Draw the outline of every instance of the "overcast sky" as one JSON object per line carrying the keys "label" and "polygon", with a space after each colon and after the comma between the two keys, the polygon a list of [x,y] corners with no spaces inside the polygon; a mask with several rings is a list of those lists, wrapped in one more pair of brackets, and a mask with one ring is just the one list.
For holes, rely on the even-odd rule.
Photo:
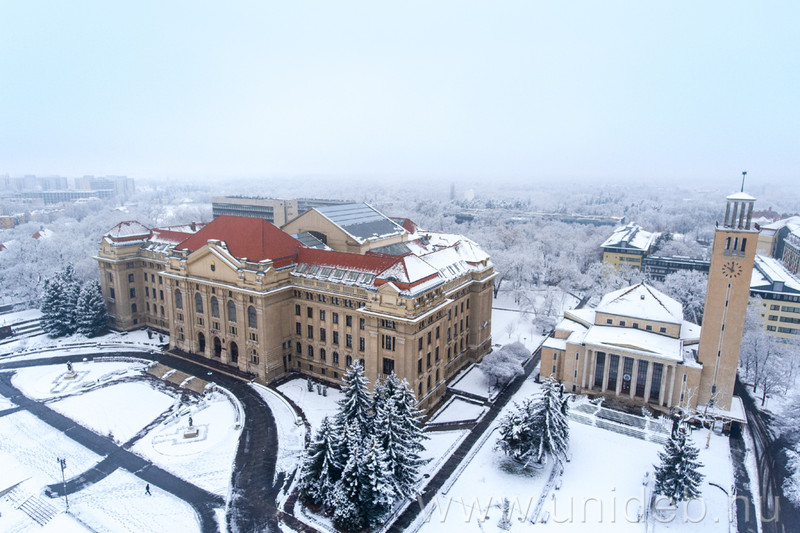
{"label": "overcast sky", "polygon": [[134,177],[226,178],[289,175],[471,178],[688,180],[738,178],[742,169],[761,179],[790,183],[800,176],[800,2],[792,1],[460,1],[388,2],[306,1],[213,2],[147,1],[109,2],[9,0],[0,2],[0,174],[124,174]]}

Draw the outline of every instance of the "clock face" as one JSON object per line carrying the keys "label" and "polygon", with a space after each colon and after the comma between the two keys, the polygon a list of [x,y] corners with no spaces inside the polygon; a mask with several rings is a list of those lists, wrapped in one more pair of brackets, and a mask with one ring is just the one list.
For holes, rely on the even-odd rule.
{"label": "clock face", "polygon": [[722,267],[722,272],[725,277],[730,278],[737,278],[742,272],[742,266],[736,261],[731,260],[724,263]]}

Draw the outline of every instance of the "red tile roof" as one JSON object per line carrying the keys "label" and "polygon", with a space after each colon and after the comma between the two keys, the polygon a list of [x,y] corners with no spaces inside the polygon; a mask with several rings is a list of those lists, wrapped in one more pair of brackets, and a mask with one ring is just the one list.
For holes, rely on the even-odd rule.
{"label": "red tile roof", "polygon": [[183,241],[175,248],[182,249],[188,249],[191,253],[206,245],[208,240],[215,239],[223,241],[227,244],[228,249],[234,257],[257,261],[268,259],[274,260],[276,267],[290,264],[302,246],[298,241],[269,222],[258,218],[230,216],[224,215],[216,218],[196,233]]}
{"label": "red tile roof", "polygon": [[301,248],[298,256],[297,263],[305,263],[323,266],[341,267],[341,268],[366,272],[378,273],[382,272],[400,260],[399,257],[384,255],[362,255],[353,253],[341,252],[309,248]]}
{"label": "red tile roof", "polygon": [[164,229],[154,228],[152,231],[152,235],[149,241],[153,241],[178,244],[190,237],[194,233],[168,230]]}

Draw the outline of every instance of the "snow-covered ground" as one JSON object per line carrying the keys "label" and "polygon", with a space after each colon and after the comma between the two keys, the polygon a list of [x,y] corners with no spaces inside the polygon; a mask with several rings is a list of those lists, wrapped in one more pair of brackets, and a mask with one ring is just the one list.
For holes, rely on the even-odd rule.
{"label": "snow-covered ground", "polygon": [[[212,390],[198,400],[193,398],[186,404],[181,403],[181,392],[156,380],[144,372],[147,365],[141,361],[77,361],[72,365],[76,376],[69,380],[66,365],[47,365],[14,370],[12,381],[25,395],[48,403],[50,407],[101,435],[112,434],[119,444],[148,428],[131,450],[177,476],[211,492],[227,497],[244,412],[233,396]],[[70,496],[70,511],[94,531],[192,531],[198,529],[197,516],[188,504],[151,486],[152,496],[144,494],[145,482],[129,472],[118,470],[109,477]],[[46,485],[61,482],[61,471],[56,458],[66,458],[68,479],[90,469],[103,459],[24,410],[0,417],[0,473],[15,472],[14,476],[0,476],[0,491],[22,478],[28,480],[20,487],[30,494],[41,495]],[[10,502],[0,498],[0,530],[28,531],[40,527],[24,514],[9,512],[15,508],[4,506]],[[199,433],[197,437],[183,438],[189,415]],[[15,407],[9,399],[0,397],[0,410]],[[60,501],[39,496],[48,504],[60,509]],[[55,518],[47,527],[66,521],[64,527],[69,527],[68,518]],[[2,522],[5,517],[16,522]]]}
{"label": "snow-covered ground", "polygon": [[[606,531],[625,532],[643,532],[645,524],[636,522],[636,516],[647,497],[643,495],[643,480],[646,472],[653,472],[661,445],[570,421],[572,461],[565,464],[563,477],[545,492],[553,465],[529,472],[522,472],[495,447],[498,437],[495,422],[488,437],[473,453],[461,474],[447,482],[433,500],[437,503],[420,532],[477,532],[504,531],[497,526],[502,516],[502,502],[506,497],[514,507],[510,531],[543,530],[586,532]],[[714,483],[729,490],[734,480],[727,437],[713,435],[709,449],[704,449],[707,434],[704,430],[692,436],[701,451],[700,459],[706,466],[701,470],[706,476],[702,488],[702,503],[695,502],[686,516],[682,507],[678,509],[670,523],[655,523],[655,531],[728,533],[728,500],[724,492],[709,483]],[[539,386],[528,379],[515,397],[518,402],[536,392]],[[549,517],[548,523],[532,525],[529,521],[544,494],[538,518]],[[705,515],[701,516],[703,503],[706,507]]]}
{"label": "snow-covered ground", "polygon": [[56,338],[52,338],[44,334],[21,338],[0,346],[0,355],[5,362],[21,358],[42,357],[51,357],[58,355],[104,352],[118,352],[122,349],[160,349],[160,346],[169,342],[168,336],[152,332],[152,338],[148,337],[145,329],[128,332],[110,332],[104,335],[89,338],[79,334]]}
{"label": "snow-covered ground", "polygon": [[[340,391],[332,386],[327,389],[327,397],[317,393],[316,382],[312,391],[308,391],[307,386],[307,380],[304,378],[296,378],[279,385],[278,390],[285,395],[299,406],[308,420],[311,426],[314,435],[321,425],[323,418],[328,417],[333,417],[338,409],[338,401],[342,396]],[[372,384],[369,385],[370,393],[372,390]]]}
{"label": "snow-covered ground", "polygon": [[520,290],[518,295],[509,290],[501,290],[493,302],[492,317],[492,338],[494,343],[502,345],[514,342],[521,342],[531,350],[536,349],[543,339],[545,332],[542,326],[543,318],[548,316],[553,325],[565,310],[575,308],[580,300],[571,295],[563,293],[560,289],[555,287],[542,290]]}
{"label": "snow-covered ground", "polygon": [[462,370],[456,375],[448,386],[448,388],[474,395],[486,400],[495,398],[501,390],[493,386],[493,380],[489,379],[477,364],[473,364]]}
{"label": "snow-covered ground", "polygon": [[488,407],[453,396],[436,414],[427,422],[435,424],[463,421],[475,421],[488,411]]}
{"label": "snow-covered ground", "polygon": [[254,383],[250,385],[258,392],[268,405],[274,417],[278,434],[278,441],[279,447],[276,468],[276,475],[281,472],[290,473],[298,465],[305,446],[305,428],[300,417],[296,415],[292,407],[276,392],[262,385]]}

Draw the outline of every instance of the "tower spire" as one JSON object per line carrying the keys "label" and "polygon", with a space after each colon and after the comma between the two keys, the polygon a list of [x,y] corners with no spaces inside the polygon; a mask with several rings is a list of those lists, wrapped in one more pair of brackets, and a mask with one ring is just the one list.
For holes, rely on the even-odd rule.
{"label": "tower spire", "polygon": [[743,171],[742,174],[743,177],[742,178],[741,191],[739,192],[744,192],[744,188],[745,180],[747,173],[747,171]]}

